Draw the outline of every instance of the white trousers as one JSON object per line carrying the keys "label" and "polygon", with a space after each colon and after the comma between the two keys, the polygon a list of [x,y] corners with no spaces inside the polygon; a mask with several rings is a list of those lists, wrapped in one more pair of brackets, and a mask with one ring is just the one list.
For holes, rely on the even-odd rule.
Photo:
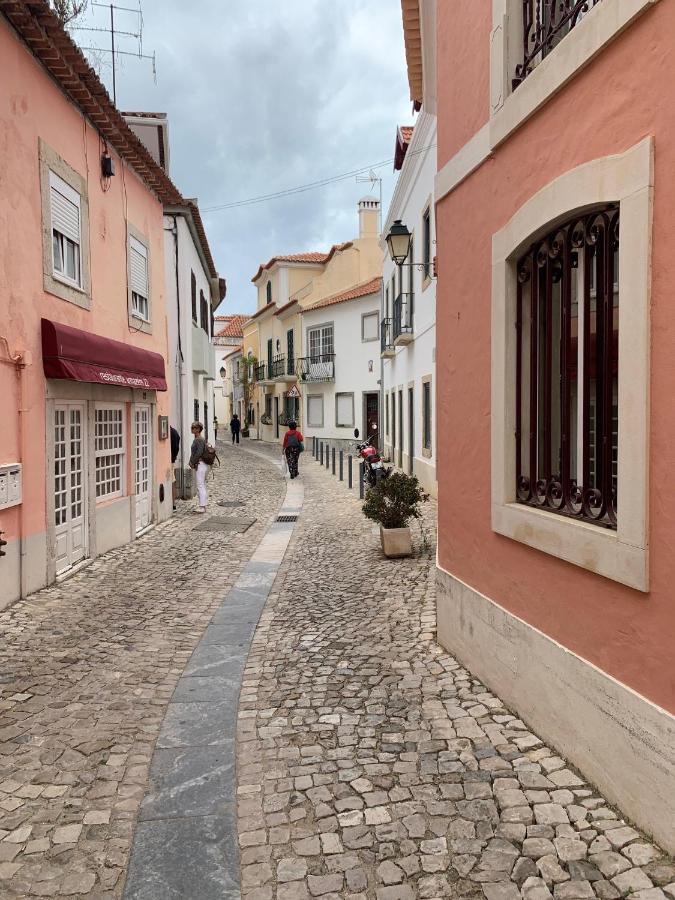
{"label": "white trousers", "polygon": [[200,507],[206,507],[208,498],[205,482],[209,467],[206,463],[200,460],[196,472],[196,480],[199,503]]}

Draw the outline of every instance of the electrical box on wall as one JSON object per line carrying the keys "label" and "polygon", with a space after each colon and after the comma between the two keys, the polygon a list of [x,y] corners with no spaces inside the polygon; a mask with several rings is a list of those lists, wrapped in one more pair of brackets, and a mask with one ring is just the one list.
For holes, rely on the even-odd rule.
{"label": "electrical box on wall", "polygon": [[20,463],[7,464],[0,465],[0,510],[8,508],[22,503],[22,467]]}

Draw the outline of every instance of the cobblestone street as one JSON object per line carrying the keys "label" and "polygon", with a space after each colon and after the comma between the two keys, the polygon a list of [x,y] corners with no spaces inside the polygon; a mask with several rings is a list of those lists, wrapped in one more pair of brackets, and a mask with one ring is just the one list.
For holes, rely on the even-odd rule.
{"label": "cobblestone street", "polygon": [[[675,867],[588,784],[435,642],[435,503],[426,504],[422,525],[413,524],[414,558],[383,560],[374,524],[363,517],[357,496],[305,453],[301,461],[302,507],[254,636],[241,684],[237,732],[237,822],[242,896],[248,900],[302,900],[310,897],[391,900],[456,896],[492,900],[610,900],[675,900]],[[196,530],[206,519],[192,514],[193,502],[129,547],[114,551],[63,583],[1,613],[0,682],[0,898],[59,896],[121,900],[141,803],[151,787],[151,760],[172,694],[213,615],[268,532],[287,492],[271,448],[248,444],[239,449],[219,448],[222,464],[211,487],[211,516],[257,520],[244,532]],[[203,891],[170,893],[155,885],[149,872],[147,890],[133,897],[205,899]],[[238,627],[238,613],[229,621],[221,608],[216,628]],[[219,509],[218,500],[244,501],[241,508]],[[208,666],[197,680],[207,690]],[[239,892],[232,887],[218,896],[236,898]]]}

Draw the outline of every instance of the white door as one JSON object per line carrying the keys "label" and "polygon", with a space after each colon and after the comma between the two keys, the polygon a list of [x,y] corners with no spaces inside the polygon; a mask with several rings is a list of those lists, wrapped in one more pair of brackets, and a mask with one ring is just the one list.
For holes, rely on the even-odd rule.
{"label": "white door", "polygon": [[85,557],[87,552],[86,504],[86,477],[84,451],[84,407],[80,405],[56,405],[54,416],[54,511],[56,574],[60,574]]}
{"label": "white door", "polygon": [[151,444],[150,411],[149,406],[136,406],[134,410],[135,432],[135,504],[136,532],[141,531],[150,524],[151,518],[150,472],[151,468],[150,449]]}

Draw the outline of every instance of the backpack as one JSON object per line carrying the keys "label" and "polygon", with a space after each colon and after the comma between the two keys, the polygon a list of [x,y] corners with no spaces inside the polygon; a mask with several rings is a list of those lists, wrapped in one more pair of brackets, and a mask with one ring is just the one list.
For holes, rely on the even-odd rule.
{"label": "backpack", "polygon": [[217,459],[219,465],[220,461],[215,449],[213,446],[207,443],[201,457],[201,461],[212,467]]}
{"label": "backpack", "polygon": [[301,449],[301,443],[295,432],[291,432],[288,437],[287,444],[287,449]]}

